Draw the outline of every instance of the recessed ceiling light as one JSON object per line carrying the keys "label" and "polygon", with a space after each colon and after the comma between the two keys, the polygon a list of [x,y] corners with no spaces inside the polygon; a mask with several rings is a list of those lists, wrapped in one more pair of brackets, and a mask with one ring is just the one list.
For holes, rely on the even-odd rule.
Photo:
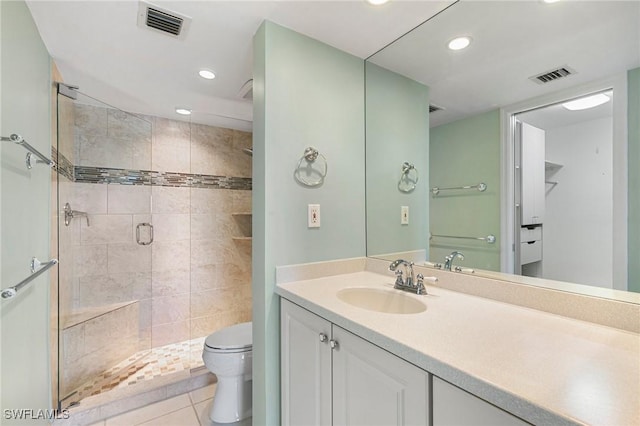
{"label": "recessed ceiling light", "polygon": [[542,0],[542,2],[549,4],[555,3],[561,0]]}
{"label": "recessed ceiling light", "polygon": [[451,40],[448,44],[448,48],[452,50],[461,50],[469,46],[471,42],[471,37],[465,36],[461,37],[458,37]]}
{"label": "recessed ceiling light", "polygon": [[374,5],[381,5],[386,3],[390,0],[366,0],[369,4]]}
{"label": "recessed ceiling light", "polygon": [[191,110],[186,108],[178,107],[175,110],[176,113],[183,115],[191,115]]}
{"label": "recessed ceiling light", "polygon": [[606,95],[601,93],[599,94],[593,95],[581,98],[571,101],[563,103],[562,106],[570,111],[574,111],[587,109],[595,107],[603,104],[609,101],[611,99]]}
{"label": "recessed ceiling light", "polygon": [[215,73],[212,71],[208,69],[202,69],[199,71],[199,75],[203,78],[206,79],[211,80],[215,78]]}

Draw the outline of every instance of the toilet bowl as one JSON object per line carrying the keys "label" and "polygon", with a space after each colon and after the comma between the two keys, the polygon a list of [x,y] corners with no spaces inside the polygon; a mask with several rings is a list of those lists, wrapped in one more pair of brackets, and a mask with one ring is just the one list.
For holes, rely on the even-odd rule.
{"label": "toilet bowl", "polygon": [[218,380],[211,410],[209,416],[212,421],[218,423],[228,423],[240,421],[252,416],[252,323],[248,322],[227,327],[213,333],[206,338],[203,351],[203,361],[208,370],[216,375]]}

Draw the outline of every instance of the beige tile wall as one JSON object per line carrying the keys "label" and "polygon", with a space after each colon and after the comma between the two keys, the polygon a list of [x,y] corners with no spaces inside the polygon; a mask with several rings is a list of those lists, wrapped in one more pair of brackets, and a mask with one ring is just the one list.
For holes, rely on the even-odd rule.
{"label": "beige tile wall", "polygon": [[[250,236],[250,218],[231,215],[251,212],[251,191],[173,187],[75,183],[71,201],[74,209],[90,213],[90,226],[78,219],[73,253],[75,259],[70,290],[74,310],[134,300],[138,301],[139,347],[155,347],[204,336],[225,326],[251,319],[251,243],[234,237]],[[251,177],[251,158],[242,152],[242,148],[251,148],[251,133],[151,117],[141,120],[109,109],[77,104],[75,120],[75,155],[78,165],[245,177]],[[136,224],[150,222],[154,227],[154,243],[148,247],[135,243]]]}
{"label": "beige tile wall", "polygon": [[64,349],[63,363],[60,376],[61,394],[63,398],[91,378],[97,375],[130,356],[138,350],[138,327],[139,307],[138,303],[132,303],[98,316],[89,320],[64,329],[61,338],[61,344]]}

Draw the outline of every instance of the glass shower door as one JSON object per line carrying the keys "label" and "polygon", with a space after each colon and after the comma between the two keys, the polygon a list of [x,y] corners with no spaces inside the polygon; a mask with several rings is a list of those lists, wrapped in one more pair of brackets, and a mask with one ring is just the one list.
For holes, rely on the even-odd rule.
{"label": "glass shower door", "polygon": [[151,122],[142,117],[121,111],[76,91],[76,100],[58,93],[58,219],[60,268],[59,275],[59,343],[58,382],[61,407],[65,408],[85,398],[126,384],[140,367],[140,361],[151,349],[151,272],[153,232],[151,222]]}

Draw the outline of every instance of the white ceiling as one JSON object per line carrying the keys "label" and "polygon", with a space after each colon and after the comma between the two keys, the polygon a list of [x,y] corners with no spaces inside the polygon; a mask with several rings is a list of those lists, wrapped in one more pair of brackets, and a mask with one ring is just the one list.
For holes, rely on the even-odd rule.
{"label": "white ceiling", "polygon": [[[191,17],[192,21],[185,39],[181,40],[137,26],[138,2],[134,0],[120,1],[44,1],[26,0],[45,44],[67,84],[80,86],[80,91],[118,108],[132,112],[181,119],[174,111],[176,106],[189,107],[194,112],[190,119],[195,122],[246,130],[251,129],[252,103],[237,97],[241,86],[252,77],[252,38],[262,21],[267,19],[362,58],[366,58],[454,1],[394,1],[382,6],[372,6],[364,1],[160,1],[152,2],[161,7]],[[212,82],[200,78],[196,72],[202,68],[213,69],[217,76]]]}
{"label": "white ceiling", "polygon": [[[430,103],[446,108],[430,115],[430,126],[435,126],[525,100],[612,76],[640,66],[640,1],[565,1],[549,4],[538,1],[474,1],[464,0],[452,6],[397,42],[371,58],[372,62],[430,86]],[[578,72],[564,79],[541,85],[530,81],[528,77],[567,65]],[[474,41],[467,49],[455,52],[446,49],[447,42],[458,35],[470,35]]]}
{"label": "white ceiling", "polygon": [[548,130],[573,125],[575,124],[613,116],[613,91],[606,91],[605,93],[611,100],[599,106],[582,110],[570,111],[563,107],[561,103],[555,104],[518,114],[518,119],[522,121],[544,130]]}

